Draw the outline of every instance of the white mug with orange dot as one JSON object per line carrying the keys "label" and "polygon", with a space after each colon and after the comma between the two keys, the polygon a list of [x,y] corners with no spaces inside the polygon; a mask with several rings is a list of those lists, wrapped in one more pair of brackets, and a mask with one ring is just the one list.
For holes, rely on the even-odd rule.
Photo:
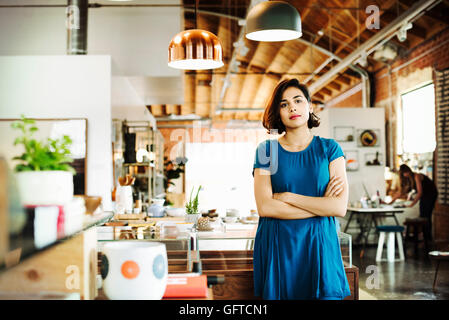
{"label": "white mug with orange dot", "polygon": [[103,253],[101,261],[101,274],[103,281],[102,286],[105,294],[109,299],[116,300],[160,300],[165,292],[168,273],[168,264],[165,244],[157,242],[116,241],[105,243],[103,247]]}

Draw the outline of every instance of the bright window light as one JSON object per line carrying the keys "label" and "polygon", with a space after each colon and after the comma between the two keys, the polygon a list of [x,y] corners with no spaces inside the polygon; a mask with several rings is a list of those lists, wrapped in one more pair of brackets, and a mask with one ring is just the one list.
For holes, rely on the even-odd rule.
{"label": "bright window light", "polygon": [[192,188],[195,188],[195,192],[200,185],[204,188],[199,194],[199,210],[217,209],[217,214],[226,215],[226,209],[238,209],[241,216],[248,216],[251,209],[256,209],[252,172],[255,151],[257,146],[251,143],[186,143],[186,156],[188,160],[185,172],[186,186],[185,190],[186,200],[188,201]]}
{"label": "bright window light", "polygon": [[402,115],[403,137],[403,151],[407,153],[420,153],[433,152],[436,147],[435,116],[435,108],[434,85],[430,84],[402,95]]}

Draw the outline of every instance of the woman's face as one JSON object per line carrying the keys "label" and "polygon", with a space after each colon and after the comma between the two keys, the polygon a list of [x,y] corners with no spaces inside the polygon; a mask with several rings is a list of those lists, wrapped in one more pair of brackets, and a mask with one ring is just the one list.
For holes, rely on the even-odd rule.
{"label": "woman's face", "polygon": [[289,129],[294,129],[306,125],[309,119],[310,114],[312,111],[312,106],[308,102],[302,91],[298,88],[294,87],[288,87],[283,93],[280,104],[280,116],[281,120],[285,127]]}

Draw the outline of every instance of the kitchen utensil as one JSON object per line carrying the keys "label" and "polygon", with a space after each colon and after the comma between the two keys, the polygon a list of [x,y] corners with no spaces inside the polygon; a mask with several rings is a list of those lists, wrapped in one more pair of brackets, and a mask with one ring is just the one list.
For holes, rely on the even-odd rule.
{"label": "kitchen utensil", "polygon": [[104,243],[101,261],[101,274],[103,281],[102,287],[106,296],[112,300],[159,300],[162,298],[166,288],[168,272],[168,265],[166,247],[164,243],[153,242],[115,241],[117,242]]}

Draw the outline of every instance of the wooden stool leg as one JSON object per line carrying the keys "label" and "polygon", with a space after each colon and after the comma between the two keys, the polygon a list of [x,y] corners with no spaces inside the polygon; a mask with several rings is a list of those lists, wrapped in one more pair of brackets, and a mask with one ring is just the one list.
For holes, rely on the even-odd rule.
{"label": "wooden stool leg", "polygon": [[440,261],[441,260],[437,260],[437,263],[435,273],[433,285],[433,290],[435,290],[436,285],[437,281],[437,277]]}
{"label": "wooden stool leg", "polygon": [[385,237],[385,232],[382,232],[381,230],[379,237],[378,245],[376,255],[376,261],[381,261],[381,259],[383,248]]}

